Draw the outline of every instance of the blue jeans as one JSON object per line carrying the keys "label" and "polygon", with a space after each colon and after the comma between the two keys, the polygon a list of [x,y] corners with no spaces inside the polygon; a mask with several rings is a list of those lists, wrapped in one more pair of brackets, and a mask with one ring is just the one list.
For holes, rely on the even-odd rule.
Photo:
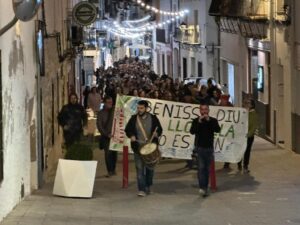
{"label": "blue jeans", "polygon": [[136,168],[137,178],[138,190],[146,192],[146,189],[150,188],[152,186],[153,182],[154,170],[146,167],[145,164],[141,158],[140,155],[135,153],[134,156],[135,164]]}
{"label": "blue jeans", "polygon": [[214,158],[214,150],[211,148],[207,148],[197,147],[198,161],[198,176],[199,188],[205,190],[209,189],[208,188],[209,182],[210,169],[211,163]]}

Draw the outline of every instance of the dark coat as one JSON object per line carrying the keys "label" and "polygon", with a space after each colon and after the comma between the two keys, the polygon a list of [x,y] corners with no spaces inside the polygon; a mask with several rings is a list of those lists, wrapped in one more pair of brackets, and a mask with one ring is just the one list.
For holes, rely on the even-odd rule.
{"label": "dark coat", "polygon": [[73,132],[81,132],[83,129],[83,125],[84,127],[87,123],[87,114],[84,108],[84,107],[79,104],[68,104],[64,106],[63,107],[58,116],[58,121],[60,126],[64,127],[64,131]]}

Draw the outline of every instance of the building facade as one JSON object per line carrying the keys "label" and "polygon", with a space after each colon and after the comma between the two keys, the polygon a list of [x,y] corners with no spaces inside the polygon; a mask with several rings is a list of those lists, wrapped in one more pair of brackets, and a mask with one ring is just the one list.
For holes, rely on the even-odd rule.
{"label": "building facade", "polygon": [[299,69],[297,60],[298,56],[299,30],[297,26],[299,19],[296,13],[300,5],[297,1],[289,0],[273,0],[269,1],[243,1],[233,2],[229,5],[224,1],[213,1],[210,8],[210,15],[214,16],[219,22],[219,28],[221,32],[221,54],[220,59],[221,63],[221,83],[227,84],[229,93],[234,97],[234,104],[242,107],[244,99],[250,96],[256,100],[256,107],[259,114],[259,135],[284,148],[298,152],[300,148],[299,141],[298,142],[300,133],[297,124],[299,124],[299,102],[296,98],[296,91],[299,86],[299,81],[298,77]]}
{"label": "building facade", "polygon": [[[160,1],[159,5],[161,10],[176,12],[179,11],[187,10],[188,14],[184,17],[171,24],[166,24],[160,29],[156,29],[154,36],[154,66],[155,64],[154,71],[159,74],[166,74],[174,78],[178,78],[182,79],[190,77],[202,77],[206,78],[213,77],[218,79],[219,63],[218,65],[219,51],[219,34],[217,25],[214,19],[208,15],[208,10],[212,1],[208,0],[175,0],[169,1]],[[157,18],[158,23],[163,22],[166,20],[165,16],[161,16]]]}
{"label": "building facade", "polygon": [[[37,65],[36,52],[36,37],[35,20],[25,23],[19,22],[12,28],[0,37],[1,65],[1,127],[1,155],[0,168],[1,172],[0,183],[0,222],[13,208],[19,202],[34,189],[38,187],[37,176],[37,141],[35,137],[37,120],[36,108],[37,104],[36,91],[36,77],[39,76]],[[0,1],[0,28],[4,27],[14,16],[11,1]]]}
{"label": "building facade", "polygon": [[[28,22],[18,22],[9,30],[0,37],[1,110],[0,161],[0,221],[21,201],[34,190],[39,188],[46,182],[53,180],[58,159],[64,154],[61,147],[62,139],[62,133],[57,123],[57,115],[63,104],[67,103],[68,93],[75,90],[76,80],[74,74],[74,55],[71,49],[68,24],[69,16],[69,11],[72,6],[69,1],[53,0],[46,0],[34,18]],[[11,1],[0,0],[0,28],[4,27],[14,16]]]}

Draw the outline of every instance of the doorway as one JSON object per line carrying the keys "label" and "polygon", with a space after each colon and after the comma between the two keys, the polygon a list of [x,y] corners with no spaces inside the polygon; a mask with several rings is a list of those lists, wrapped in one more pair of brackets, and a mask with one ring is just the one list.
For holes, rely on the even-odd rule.
{"label": "doorway", "polygon": [[187,58],[183,58],[183,77],[184,79],[187,78]]}
{"label": "doorway", "polygon": [[229,63],[227,65],[228,82],[228,93],[230,96],[232,104],[236,103],[235,102],[235,66],[233,64]]}
{"label": "doorway", "polygon": [[282,65],[279,65],[277,71],[278,71],[277,88],[277,94],[276,121],[274,129],[275,128],[276,129],[275,134],[276,134],[275,139],[276,142],[279,146],[284,147],[285,140],[284,133],[284,117],[284,91],[284,69]]}

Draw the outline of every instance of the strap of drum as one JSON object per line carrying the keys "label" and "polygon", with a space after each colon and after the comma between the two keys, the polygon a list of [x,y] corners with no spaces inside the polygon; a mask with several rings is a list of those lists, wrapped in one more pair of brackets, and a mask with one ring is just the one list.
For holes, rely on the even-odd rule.
{"label": "strap of drum", "polygon": [[140,119],[138,115],[137,118],[138,125],[140,129],[141,130],[144,137],[145,142],[148,142],[149,140],[149,138],[148,138],[144,127],[143,124],[142,124]]}

